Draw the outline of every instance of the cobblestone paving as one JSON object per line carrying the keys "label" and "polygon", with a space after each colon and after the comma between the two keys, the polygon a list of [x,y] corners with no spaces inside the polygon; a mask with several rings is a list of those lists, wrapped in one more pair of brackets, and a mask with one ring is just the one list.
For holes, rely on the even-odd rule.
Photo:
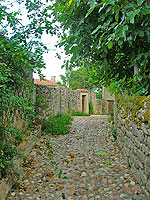
{"label": "cobblestone paving", "polygon": [[[72,128],[70,133],[64,136],[56,136],[58,137],[50,136],[43,136],[37,144],[35,150],[34,148],[24,164],[25,172],[20,189],[12,190],[8,198],[9,199],[30,200],[62,200],[64,199],[71,200],[144,200],[145,199],[135,179],[130,174],[129,168],[122,155],[119,149],[112,140],[114,140],[109,136],[110,132],[110,125],[108,124],[106,116],[92,116],[88,117],[74,117]],[[53,156],[51,156],[53,150]]]}

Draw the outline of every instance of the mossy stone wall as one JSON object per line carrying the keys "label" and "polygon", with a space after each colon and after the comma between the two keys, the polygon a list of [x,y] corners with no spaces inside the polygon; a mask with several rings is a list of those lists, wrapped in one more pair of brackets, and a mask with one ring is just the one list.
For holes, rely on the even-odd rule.
{"label": "mossy stone wall", "polygon": [[126,158],[127,161],[133,175],[137,180],[141,186],[141,188],[145,194],[147,200],[149,200],[150,198],[150,96],[142,97],[133,96],[131,97],[130,97],[126,95],[122,96],[116,97],[115,102],[115,120],[117,131],[117,141],[122,150],[123,153]]}

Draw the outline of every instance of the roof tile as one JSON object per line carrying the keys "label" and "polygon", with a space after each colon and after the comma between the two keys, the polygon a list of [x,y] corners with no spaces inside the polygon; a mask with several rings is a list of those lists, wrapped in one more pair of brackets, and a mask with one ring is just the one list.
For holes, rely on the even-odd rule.
{"label": "roof tile", "polygon": [[77,89],[77,91],[81,92],[88,93],[88,90],[86,89]]}
{"label": "roof tile", "polygon": [[58,84],[49,80],[46,80],[34,79],[34,84],[44,85],[57,86],[58,86]]}

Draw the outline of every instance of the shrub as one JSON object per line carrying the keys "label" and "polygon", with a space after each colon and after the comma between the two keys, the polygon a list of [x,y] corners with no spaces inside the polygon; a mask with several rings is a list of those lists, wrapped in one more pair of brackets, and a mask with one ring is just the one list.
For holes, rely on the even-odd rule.
{"label": "shrub", "polygon": [[21,139],[22,134],[21,133],[17,128],[10,126],[9,126],[5,128],[1,123],[0,126],[0,145],[0,179],[7,176],[7,170],[11,167],[12,167],[13,162],[12,161],[14,156],[18,155],[18,153],[16,147],[18,145],[22,142],[22,137]]}
{"label": "shrub", "polygon": [[47,133],[51,133],[53,135],[63,135],[69,133],[70,129],[70,125],[72,120],[71,116],[67,114],[58,113],[56,116],[49,116],[48,120],[44,120],[43,122],[42,129]]}
{"label": "shrub", "polygon": [[109,112],[109,117],[108,122],[112,124],[116,123],[114,121],[114,110],[112,109],[113,110]]}
{"label": "shrub", "polygon": [[74,116],[90,116],[90,114],[87,114],[82,112],[76,111],[72,111],[71,115]]}
{"label": "shrub", "polygon": [[98,92],[96,94],[96,99],[102,99],[102,91]]}
{"label": "shrub", "polygon": [[89,105],[89,112],[90,114],[94,114],[94,111],[92,102],[90,102]]}
{"label": "shrub", "polygon": [[117,129],[114,127],[111,128],[111,133],[115,140],[117,140]]}

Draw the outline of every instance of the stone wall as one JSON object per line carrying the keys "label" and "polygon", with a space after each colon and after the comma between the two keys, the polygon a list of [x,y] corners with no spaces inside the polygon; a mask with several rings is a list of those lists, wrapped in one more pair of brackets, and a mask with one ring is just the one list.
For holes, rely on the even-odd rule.
{"label": "stone wall", "polygon": [[108,101],[110,100],[100,99],[96,99],[95,104],[95,114],[100,115],[108,115],[111,110],[113,109],[114,101],[113,100],[111,101],[112,100]]}
{"label": "stone wall", "polygon": [[[55,87],[44,85],[37,85],[36,83],[36,89],[34,93],[34,99],[35,103],[36,113],[41,118],[46,118],[50,115],[56,114],[56,113],[60,112],[65,113],[69,113],[73,111],[78,111],[82,112],[82,95],[84,95],[85,94],[81,92],[76,90],[72,90],[71,88],[60,87],[62,86]],[[88,97],[88,104],[92,102],[94,113],[94,114],[101,115],[108,115],[113,105],[113,101],[109,100],[101,99],[96,99],[96,93],[94,92],[87,92],[89,93],[84,93],[89,96]],[[85,109],[89,112],[89,108]]]}
{"label": "stone wall", "polygon": [[103,99],[96,99],[96,105],[95,114],[96,114],[99,115],[97,114],[102,115],[103,114],[102,109],[102,105]]}
{"label": "stone wall", "polygon": [[95,114],[97,111],[96,97],[96,93],[94,92],[90,92],[88,93],[89,95],[89,103],[92,103],[93,107],[93,110]]}
{"label": "stone wall", "polygon": [[80,93],[79,91],[75,91],[69,88],[62,87],[58,86],[59,87],[54,87],[43,85],[36,85],[35,97],[35,101],[36,113],[42,118],[47,118],[49,115],[59,113],[57,112],[68,113],[72,111],[80,111]]}
{"label": "stone wall", "polygon": [[103,88],[103,92],[102,93],[103,99],[108,100],[114,100],[114,95],[111,95],[108,89],[104,87]]}
{"label": "stone wall", "polygon": [[150,96],[146,97],[127,97],[126,95],[125,99],[123,96],[123,98],[117,97],[115,101],[115,119],[117,131],[117,141],[122,150],[123,153],[127,161],[133,175],[137,180],[141,186],[142,189],[145,194],[147,200],[149,200],[150,198]]}
{"label": "stone wall", "polygon": [[94,114],[101,115],[108,115],[109,113],[113,108],[114,101],[112,100],[107,100],[103,98],[101,99],[96,99],[96,93],[94,92],[89,92],[89,102],[91,102],[93,106]]}

